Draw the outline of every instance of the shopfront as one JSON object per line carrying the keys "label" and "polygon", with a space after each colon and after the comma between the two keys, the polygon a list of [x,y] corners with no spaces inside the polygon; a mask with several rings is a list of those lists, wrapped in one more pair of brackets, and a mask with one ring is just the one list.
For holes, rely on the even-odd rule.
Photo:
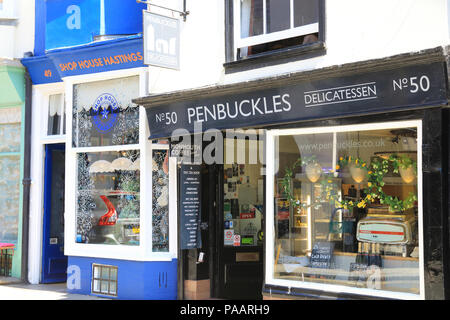
{"label": "shopfront", "polygon": [[[284,299],[313,298],[416,299],[446,299],[448,216],[448,126],[446,58],[441,47],[424,52],[263,79],[211,88],[149,96],[132,101],[146,108],[151,139],[169,138],[171,152],[178,150],[181,140],[189,146],[192,158],[179,159],[178,177],[187,165],[197,164],[200,169],[200,202],[192,231],[196,240],[191,247],[180,246],[178,286],[180,298],[203,293],[217,298]],[[178,185],[178,206],[185,201],[188,189]],[[244,286],[257,288],[261,295],[242,291]],[[180,238],[186,227],[179,215],[178,227]]]}
{"label": "shopfront", "polygon": [[31,194],[33,200],[31,234],[37,240],[29,244],[34,248],[30,265],[33,282],[66,282],[68,290],[73,293],[103,296],[118,299],[176,299],[176,241],[177,237],[174,219],[169,212],[169,189],[174,185],[173,164],[168,162],[168,145],[148,141],[149,132],[144,108],[132,103],[132,98],[146,95],[148,70],[143,63],[142,35],[134,35],[106,41],[100,41],[70,48],[52,50],[43,57],[26,58],[23,62],[30,72],[34,86],[34,96],[33,175],[35,184]]}

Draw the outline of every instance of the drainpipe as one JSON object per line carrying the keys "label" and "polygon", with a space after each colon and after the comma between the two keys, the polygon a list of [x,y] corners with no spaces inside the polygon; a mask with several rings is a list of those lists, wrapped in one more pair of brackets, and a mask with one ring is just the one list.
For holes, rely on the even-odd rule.
{"label": "drainpipe", "polygon": [[23,183],[23,197],[22,220],[22,239],[21,274],[21,280],[25,283],[29,283],[28,278],[28,257],[29,235],[30,190],[31,180],[30,174],[31,142],[31,131],[32,109],[32,82],[27,69],[25,72],[25,111],[24,124],[25,128],[24,139],[24,169],[22,185]]}

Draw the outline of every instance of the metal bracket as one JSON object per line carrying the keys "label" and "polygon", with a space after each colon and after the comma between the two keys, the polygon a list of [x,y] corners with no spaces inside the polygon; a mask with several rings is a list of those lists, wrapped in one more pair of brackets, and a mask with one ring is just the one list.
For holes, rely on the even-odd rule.
{"label": "metal bracket", "polygon": [[169,8],[154,4],[153,4],[148,1],[136,0],[137,3],[143,3],[148,5],[153,6],[164,9],[179,13],[183,18],[183,21],[186,21],[186,17],[189,13],[190,12],[186,10],[186,0],[183,0],[183,11],[179,11],[174,9]]}

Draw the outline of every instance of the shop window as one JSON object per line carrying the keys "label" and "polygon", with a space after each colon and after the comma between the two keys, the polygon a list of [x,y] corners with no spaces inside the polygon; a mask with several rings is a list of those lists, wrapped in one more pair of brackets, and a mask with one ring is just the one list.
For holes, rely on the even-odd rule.
{"label": "shop window", "polygon": [[294,287],[318,288],[381,296],[411,297],[421,294],[420,257],[421,242],[420,235],[421,207],[418,201],[420,169],[418,155],[420,151],[417,122],[394,126],[387,124],[371,125],[355,127],[344,127],[289,130],[281,130],[267,134],[271,146],[268,150],[268,198],[274,231],[268,239],[272,254],[268,254],[269,260],[272,256],[271,281],[275,284],[287,284]]}
{"label": "shop window", "polygon": [[78,185],[77,192],[77,242],[89,243],[139,245],[140,225],[140,155],[138,150],[128,150],[116,152],[106,152],[78,153],[77,158],[78,169],[77,176]]}
{"label": "shop window", "polygon": [[73,93],[74,97],[73,122],[73,147],[89,147],[119,145],[139,144],[139,107],[130,101],[139,95],[137,81],[137,77],[128,77],[126,78],[116,79],[75,85]]}
{"label": "shop window", "polygon": [[169,252],[169,149],[159,150],[155,147],[152,152],[152,231],[152,244],[153,252]]}
{"label": "shop window", "polygon": [[137,76],[124,78],[79,84],[74,85],[72,132],[76,170],[75,192],[76,196],[75,225],[76,224],[75,242],[99,244],[140,246],[140,219],[141,215],[140,196],[140,158],[141,154],[139,140],[139,107],[131,102],[132,98],[138,96],[139,78]]}
{"label": "shop window", "polygon": [[233,10],[234,14],[233,21],[235,54],[238,60],[262,53],[271,52],[278,50],[300,46],[319,41],[319,0],[233,0]]}
{"label": "shop window", "polygon": [[112,296],[117,296],[118,269],[116,266],[101,265],[93,264],[92,281],[92,293],[105,295]]}
{"label": "shop window", "polygon": [[0,108],[0,173],[0,203],[2,207],[0,214],[0,242],[4,242],[17,244],[18,238],[18,225],[19,221],[18,217],[19,207],[20,183],[20,166],[21,122],[21,112],[20,108]]}
{"label": "shop window", "polygon": [[262,141],[252,136],[251,139],[224,139],[225,152],[224,155],[224,198],[223,211],[224,217],[224,246],[229,247],[243,246],[250,247],[262,246],[262,227],[264,207],[262,165],[258,156],[260,150],[262,153]]}
{"label": "shop window", "polygon": [[48,108],[47,129],[47,135],[51,136],[52,135],[64,135],[66,130],[65,125],[65,117],[64,95],[62,94],[55,94],[49,96]]}

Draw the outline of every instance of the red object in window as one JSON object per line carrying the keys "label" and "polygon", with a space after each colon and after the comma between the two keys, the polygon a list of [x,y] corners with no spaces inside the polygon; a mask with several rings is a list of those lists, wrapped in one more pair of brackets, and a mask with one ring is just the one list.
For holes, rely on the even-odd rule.
{"label": "red object in window", "polygon": [[115,225],[117,220],[117,213],[115,208],[108,198],[106,196],[102,195],[100,197],[104,202],[107,207],[108,211],[107,213],[100,217],[98,225],[103,226],[111,225]]}

